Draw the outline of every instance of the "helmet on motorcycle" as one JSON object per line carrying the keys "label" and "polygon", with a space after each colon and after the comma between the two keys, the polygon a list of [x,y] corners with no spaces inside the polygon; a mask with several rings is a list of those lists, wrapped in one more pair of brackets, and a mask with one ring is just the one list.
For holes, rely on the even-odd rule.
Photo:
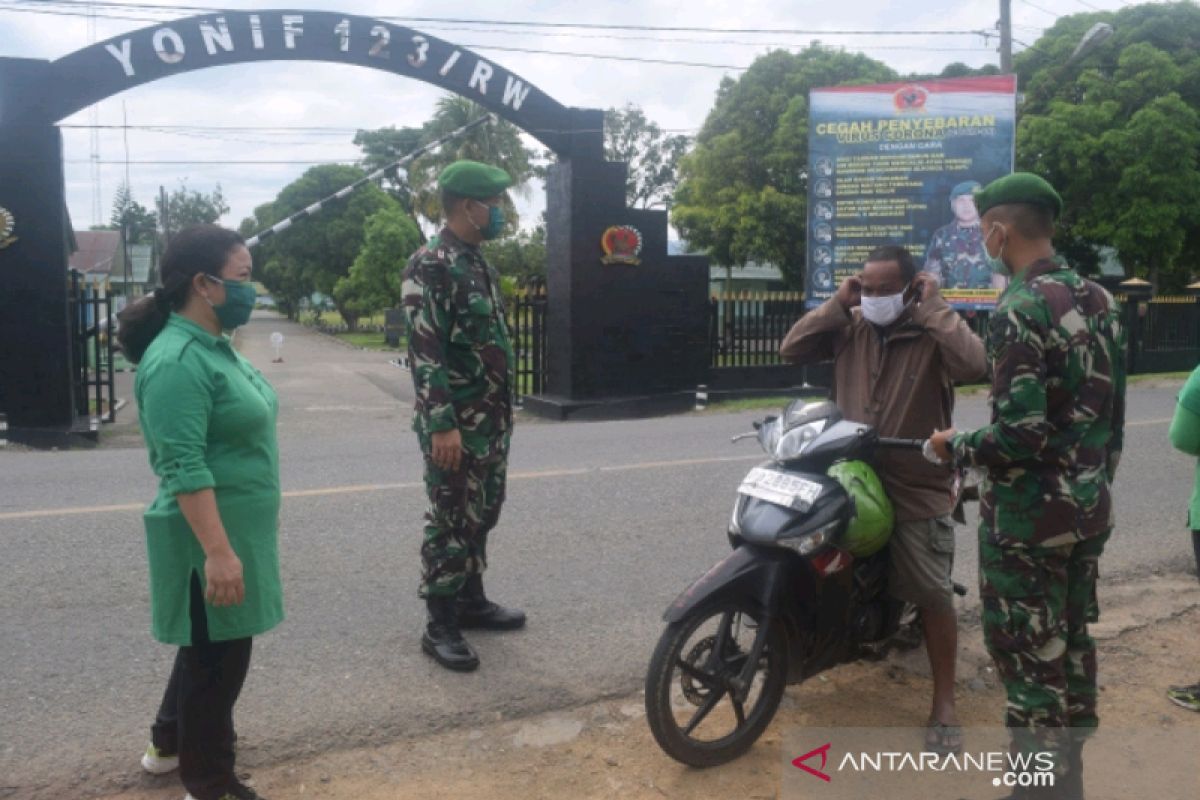
{"label": "helmet on motorcycle", "polygon": [[852,460],[837,462],[828,469],[828,475],[838,481],[851,498],[853,511],[844,540],[848,551],[857,558],[871,555],[883,548],[887,543],[894,527],[894,510],[878,476],[870,465],[863,461]]}

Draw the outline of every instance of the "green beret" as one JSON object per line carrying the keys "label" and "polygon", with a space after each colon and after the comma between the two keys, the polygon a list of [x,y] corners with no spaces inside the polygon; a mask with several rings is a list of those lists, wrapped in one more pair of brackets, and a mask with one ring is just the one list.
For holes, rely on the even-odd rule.
{"label": "green beret", "polygon": [[962,195],[975,194],[981,188],[981,184],[977,181],[969,180],[960,183],[954,186],[950,194],[951,201]]}
{"label": "green beret", "polygon": [[505,171],[497,167],[469,160],[459,160],[446,167],[438,176],[438,187],[460,196],[481,200],[499,195],[512,185],[512,177]]}
{"label": "green beret", "polygon": [[1060,196],[1050,184],[1042,178],[1032,173],[1017,172],[995,180],[975,193],[975,202],[978,212],[981,216],[994,207],[1007,204],[1031,204],[1049,208],[1056,219],[1062,212],[1063,202]]}

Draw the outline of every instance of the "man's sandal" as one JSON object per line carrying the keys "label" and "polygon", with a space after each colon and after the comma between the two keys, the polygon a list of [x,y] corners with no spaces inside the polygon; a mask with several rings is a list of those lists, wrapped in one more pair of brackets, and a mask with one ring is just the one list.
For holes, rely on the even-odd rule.
{"label": "man's sandal", "polygon": [[963,733],[960,725],[948,725],[934,719],[930,719],[927,724],[924,744],[926,752],[933,752],[941,755],[954,754],[961,754],[963,750]]}
{"label": "man's sandal", "polygon": [[1181,707],[1193,711],[1200,711],[1200,683],[1189,686],[1171,687],[1167,692],[1167,696],[1172,702]]}

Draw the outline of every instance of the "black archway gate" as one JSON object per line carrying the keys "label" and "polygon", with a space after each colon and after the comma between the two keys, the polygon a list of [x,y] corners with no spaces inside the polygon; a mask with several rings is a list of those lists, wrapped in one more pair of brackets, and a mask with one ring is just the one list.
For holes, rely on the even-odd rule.
{"label": "black archway gate", "polygon": [[603,112],[562,106],[527,80],[468,50],[411,28],[361,16],[302,10],[218,12],[140,29],[94,45],[55,61],[0,58],[0,207],[12,214],[13,232],[0,240],[0,410],[7,414],[13,436],[69,430],[75,422],[66,292],[67,248],[61,133],[55,123],[95,102],[144,83],[203,68],[259,61],[302,60],[352,64],[421,80],[467,97],[531,134],[558,156],[547,179],[549,326],[547,394],[533,405],[556,412],[632,396],[660,396],[693,388],[707,372],[705,311],[708,267],[704,258],[668,257],[666,212],[628,209],[624,200],[626,165],[603,160]]}

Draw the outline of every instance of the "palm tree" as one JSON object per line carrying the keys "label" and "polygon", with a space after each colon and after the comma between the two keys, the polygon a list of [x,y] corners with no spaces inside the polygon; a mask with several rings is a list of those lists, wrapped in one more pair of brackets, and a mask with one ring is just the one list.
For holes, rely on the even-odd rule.
{"label": "palm tree", "polygon": [[[407,170],[414,197],[414,207],[423,217],[436,225],[441,220],[442,212],[436,179],[441,170],[456,160],[467,159],[488,163],[506,170],[514,178],[513,192],[526,199],[530,193],[529,180],[537,174],[536,152],[522,142],[520,129],[502,119],[494,124],[480,126],[447,143],[436,151],[415,161]],[[430,141],[453,131],[490,112],[469,99],[454,95],[447,95],[438,100],[434,117],[424,126],[424,141]],[[510,231],[517,229],[518,215],[511,199],[505,199],[505,209]]]}

